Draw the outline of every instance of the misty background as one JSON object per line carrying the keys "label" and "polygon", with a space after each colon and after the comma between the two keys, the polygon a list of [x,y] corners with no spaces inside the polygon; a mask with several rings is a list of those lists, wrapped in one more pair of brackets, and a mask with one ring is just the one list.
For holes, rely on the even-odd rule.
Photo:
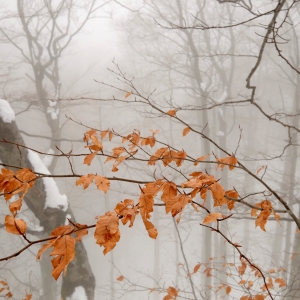
{"label": "misty background", "polygon": [[[71,175],[70,162],[76,175],[97,174],[103,176],[149,181],[164,177],[179,184],[187,180],[176,169],[186,176],[195,171],[207,172],[219,179],[225,190],[236,189],[242,199],[253,205],[267,199],[271,201],[275,209],[284,209],[273,194],[257,180],[242,169],[216,170],[216,164],[208,163],[199,164],[183,163],[182,167],[165,168],[161,162],[152,167],[141,161],[125,161],[112,173],[112,162],[104,163],[105,157],[97,156],[89,167],[83,164],[84,156],[54,157],[50,155],[63,153],[88,154],[83,137],[88,128],[114,131],[123,136],[139,129],[143,138],[152,134],[149,130],[158,130],[157,139],[195,158],[210,154],[210,161],[227,156],[214,145],[194,132],[182,137],[183,124],[134,99],[148,98],[164,112],[175,108],[179,117],[195,129],[203,133],[240,161],[255,174],[259,168],[264,167],[257,175],[284,199],[299,220],[299,192],[298,151],[300,78],[299,31],[300,10],[298,1],[278,1],[283,4],[277,20],[281,26],[277,44],[272,43],[272,33],[260,57],[260,52],[265,35],[274,13],[264,14],[276,7],[275,1],[167,0],[105,1],[79,0],[11,1],[1,0],[0,5],[0,98],[7,100],[15,112],[17,128],[26,146],[39,151],[39,156],[53,175]],[[244,295],[255,295],[262,292],[262,280],[249,269],[243,277],[239,272],[240,260],[239,254],[217,234],[199,225],[207,215],[205,211],[196,212],[191,206],[185,209],[178,225],[163,207],[157,206],[151,218],[159,233],[155,241],[148,236],[141,219],[137,217],[133,227],[120,226],[121,238],[114,249],[104,256],[100,247],[95,242],[92,228],[83,241],[92,275],[95,279],[94,298],[74,293],[74,287],[63,290],[62,275],[56,283],[52,277],[49,253],[45,253],[41,262],[37,262],[35,257],[41,245],[34,245],[17,257],[0,263],[0,278],[9,284],[14,299],[21,299],[27,292],[33,294],[32,299],[50,300],[65,297],[72,300],[99,299],[163,299],[169,286],[180,289],[179,299],[239,299]],[[282,213],[280,224],[271,216],[265,232],[257,228],[249,206],[237,203],[231,212],[226,208],[213,208],[210,197],[205,206],[233,217],[221,223],[221,229],[228,238],[241,246],[242,251],[271,278],[284,278],[288,286],[280,287],[274,283],[273,296],[277,299],[299,299],[299,237],[296,233],[296,225],[288,213]],[[114,208],[118,202],[128,199],[138,200],[140,189],[137,184],[113,180],[107,195],[92,186],[85,190],[75,184],[77,178],[54,178],[60,193],[67,196],[70,210],[62,217],[72,216],[80,224],[95,224],[95,218]],[[0,257],[6,257],[24,247],[26,242],[18,236],[8,234],[2,225],[0,231]],[[41,223],[25,202],[18,216],[31,224],[31,240],[47,238],[51,232],[40,228]],[[106,153],[111,153],[111,148],[122,146],[120,138],[113,138],[111,142],[106,139],[103,143]],[[260,63],[250,79],[250,85],[256,86],[255,97],[251,99],[252,90],[246,87],[246,80],[260,58]],[[8,205],[2,196],[0,225],[9,212]],[[217,290],[222,284],[232,286],[231,294],[227,296],[224,288]],[[281,49],[291,66],[279,55],[275,45]],[[202,266],[196,274],[188,276],[199,262]],[[237,26],[230,26],[252,18],[250,22]],[[252,285],[240,285],[241,280],[251,281]],[[124,98],[127,92],[141,95]],[[127,85],[123,78],[128,78],[134,87]],[[158,146],[153,149],[147,146],[147,152],[154,153]],[[66,277],[73,272],[70,266]],[[163,203],[157,198],[154,203]],[[116,280],[122,275],[124,280]],[[211,276],[206,275],[210,268]]]}

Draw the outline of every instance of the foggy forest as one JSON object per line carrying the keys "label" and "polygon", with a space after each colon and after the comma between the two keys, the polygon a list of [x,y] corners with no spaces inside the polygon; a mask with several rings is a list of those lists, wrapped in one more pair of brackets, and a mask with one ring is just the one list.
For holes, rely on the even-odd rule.
{"label": "foggy forest", "polygon": [[300,0],[294,0],[20,0],[1,0],[0,5],[0,194],[0,299],[45,300],[180,300],[220,299],[261,300],[300,299],[300,174],[297,170],[300,124]]}

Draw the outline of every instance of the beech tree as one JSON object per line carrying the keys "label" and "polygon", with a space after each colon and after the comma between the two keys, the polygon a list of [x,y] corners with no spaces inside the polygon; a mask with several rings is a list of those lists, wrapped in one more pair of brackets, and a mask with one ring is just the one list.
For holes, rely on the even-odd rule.
{"label": "beech tree", "polygon": [[[125,104],[153,121],[148,129],[140,128],[137,121],[129,131],[124,124],[113,127],[96,127],[79,118],[67,117],[78,130],[84,133],[80,150],[76,153],[70,150],[48,155],[67,162],[69,170],[63,174],[49,174],[37,155],[46,153],[27,147],[18,134],[13,112],[5,100],[0,103],[1,128],[3,153],[9,153],[7,162],[1,158],[3,168],[0,177],[0,189],[9,207],[3,222],[7,233],[17,235],[26,244],[0,258],[1,262],[17,258],[37,244],[41,244],[35,255],[38,260],[45,256],[52,262],[52,275],[56,280],[64,274],[73,274],[72,263],[81,256],[82,240],[90,232],[105,255],[119,247],[127,226],[132,230],[140,225],[149,239],[158,239],[162,229],[153,223],[154,211],[164,211],[164,220],[173,220],[183,260],[175,267],[181,277],[180,283],[167,278],[167,283],[158,280],[155,286],[141,286],[123,270],[115,279],[126,293],[135,286],[164,299],[208,299],[227,296],[236,299],[297,299],[299,295],[299,267],[298,258],[300,219],[297,197],[297,158],[299,123],[299,45],[297,17],[300,11],[296,1],[281,0],[274,3],[254,4],[250,1],[195,1],[184,9],[181,1],[176,2],[175,18],[166,8],[166,3],[145,0],[145,10],[156,9],[156,27],[164,33],[160,37],[172,42],[168,49],[180,54],[174,61],[167,56],[157,64],[164,67],[158,72],[175,74],[164,87],[173,96],[171,100],[163,102],[160,98],[160,91],[147,90],[141,83],[142,74],[128,74],[116,62],[111,70],[120,84],[100,83],[113,89],[109,98],[81,98],[68,101],[92,101],[104,108],[106,103],[116,103],[112,114],[123,112]],[[110,202],[105,213],[96,216],[96,222],[89,224],[76,223],[72,215],[56,213],[54,217],[61,218],[59,226],[52,229],[47,238],[38,239],[30,237],[30,224],[21,216],[23,199],[29,207],[39,207],[36,214],[42,226],[47,226],[42,216],[53,206],[64,212],[68,209],[65,198],[58,194],[53,198],[46,194],[43,202],[38,202],[29,194],[42,190],[55,194],[55,187],[48,179],[70,178],[78,191],[96,188],[101,195],[108,195]],[[184,224],[203,229],[206,237],[194,255],[186,255],[187,249],[180,235]],[[241,34],[241,25],[254,30],[260,26],[257,40],[248,40],[247,46],[235,48],[235,44],[217,43],[228,29],[226,38]],[[71,293],[62,294],[62,298],[93,299],[93,293],[80,277]],[[184,83],[184,89],[190,92],[185,100],[179,99],[174,81]],[[8,298],[12,297],[9,283],[3,279],[1,292]],[[211,58],[204,71],[199,56],[204,52],[203,59]],[[273,86],[277,71],[284,84]],[[31,299],[33,292],[24,290],[24,299]],[[116,202],[109,195],[114,195],[114,190],[121,191]],[[222,16],[220,23],[213,22],[213,14]],[[178,70],[183,60],[190,56],[187,65],[182,64],[182,72]],[[236,61],[241,56],[252,60],[243,63]],[[266,80],[259,80],[265,72],[271,77]],[[196,16],[188,13],[196,8],[199,12]],[[273,137],[277,143],[273,148],[269,147]],[[228,131],[228,123],[233,120],[232,130]],[[173,34],[182,34],[180,42]],[[157,55],[148,56],[149,62]],[[44,252],[50,248],[50,257]],[[257,139],[248,139],[253,134]],[[238,70],[231,71],[236,64]],[[206,48],[201,48],[204,40]],[[175,45],[180,45],[180,53]],[[266,241],[275,248],[268,247]],[[243,12],[236,16],[235,11]],[[261,122],[258,113],[264,118]],[[90,207],[93,214],[96,208]],[[40,190],[41,182],[45,187]],[[238,235],[243,229],[245,234]],[[221,53],[225,48],[229,52]]]}

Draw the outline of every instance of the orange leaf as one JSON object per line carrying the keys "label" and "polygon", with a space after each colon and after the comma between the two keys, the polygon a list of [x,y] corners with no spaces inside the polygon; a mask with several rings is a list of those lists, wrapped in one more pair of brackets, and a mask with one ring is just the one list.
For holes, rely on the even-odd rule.
{"label": "orange leaf", "polygon": [[170,199],[166,203],[166,210],[168,205],[168,210],[171,206],[171,209],[172,217],[175,217],[178,213],[182,212],[186,205],[191,202],[192,198],[188,195],[182,194],[177,195],[177,196]]}
{"label": "orange leaf", "polygon": [[200,269],[201,265],[199,262],[194,268],[193,274],[194,273],[195,273]]}
{"label": "orange leaf", "polygon": [[53,268],[52,272],[52,276],[57,280],[60,274],[64,271],[64,276],[66,275],[68,264],[74,259],[75,255],[75,248],[76,240],[72,237],[69,235],[65,235],[55,241],[53,245],[54,248],[50,254],[50,256],[56,256],[51,260]]}
{"label": "orange leaf", "polygon": [[227,295],[229,295],[231,291],[231,287],[229,286],[227,286],[225,290]]}
{"label": "orange leaf", "polygon": [[184,128],[182,133],[183,135],[184,136],[185,136],[189,133],[191,129],[189,127],[185,127],[187,128]]}
{"label": "orange leaf", "polygon": [[283,287],[286,286],[286,281],[282,278],[277,278],[276,280],[275,278],[275,283],[278,283],[279,285],[279,287]]}
{"label": "orange leaf", "polygon": [[198,161],[199,162],[203,161],[209,156],[211,155],[210,154],[203,156],[202,156],[198,158],[197,159],[194,163],[194,166],[198,165]]}
{"label": "orange leaf", "polygon": [[161,198],[161,200],[165,202],[165,203],[170,199],[171,199],[177,195],[177,188],[175,183],[171,182],[166,182],[163,186],[163,192]]}
{"label": "orange leaf", "polygon": [[154,135],[158,133],[160,131],[158,129],[154,130],[150,129],[150,132]]}
{"label": "orange leaf", "polygon": [[125,199],[124,202],[122,202],[118,203],[114,210],[120,216],[122,216],[121,223],[122,221],[123,225],[126,225],[129,220],[130,222],[129,228],[130,227],[132,227],[136,216],[139,212],[138,211],[138,207],[136,206],[134,206],[134,200],[129,199]]}
{"label": "orange leaf", "polygon": [[155,154],[151,156],[149,161],[148,164],[149,165],[155,165],[156,161],[160,159],[163,155],[168,153],[169,151],[167,147],[165,147],[158,149],[155,153]]}
{"label": "orange leaf", "polygon": [[256,173],[258,175],[261,170],[265,168],[265,166],[263,166],[259,168]]}
{"label": "orange leaf", "polygon": [[92,153],[87,155],[84,160],[84,164],[87,164],[89,167],[92,161],[95,157],[97,153],[98,152],[94,152]]}
{"label": "orange leaf", "polygon": [[203,224],[207,224],[212,222],[216,222],[218,219],[222,219],[223,217],[224,216],[220,213],[211,213],[207,216],[206,217],[203,222]]}
{"label": "orange leaf", "polygon": [[112,250],[116,245],[116,244],[120,239],[119,223],[119,219],[115,212],[108,211],[105,215],[101,216],[100,217],[96,224],[96,229],[94,235],[97,244],[104,247],[103,253],[106,254]]}
{"label": "orange leaf", "polygon": [[256,226],[260,226],[260,227],[263,231],[267,231],[265,229],[265,226],[267,222],[268,218],[270,215],[273,209],[272,210],[272,205],[270,201],[269,200],[265,200],[260,203],[254,205],[256,206],[260,206],[263,209],[258,216],[255,223]]}
{"label": "orange leaf", "polygon": [[125,99],[129,97],[129,96],[133,93],[130,92],[126,93],[125,98]]}
{"label": "orange leaf", "polygon": [[89,174],[85,176],[81,176],[76,182],[76,186],[81,185],[83,185],[84,190],[85,189],[93,182],[94,176],[93,174]]}
{"label": "orange leaf", "polygon": [[119,281],[123,281],[124,277],[125,276],[120,275],[117,279]]}
{"label": "orange leaf", "polygon": [[26,297],[21,300],[31,300],[32,298],[32,294],[27,294],[26,292]]}
{"label": "orange leaf", "polygon": [[24,193],[22,198],[22,195],[18,200],[11,203],[10,202],[9,208],[11,212],[14,216],[15,217],[17,213],[17,211],[19,211],[21,209],[23,197],[24,197]]}
{"label": "orange leaf", "polygon": [[199,210],[197,206],[192,202],[191,204],[195,211],[198,212],[199,212]]}
{"label": "orange leaf", "polygon": [[75,255],[75,248],[76,240],[68,234],[73,233],[73,227],[69,225],[64,225],[54,229],[49,237],[56,237],[56,239],[49,240],[47,244],[44,244],[37,254],[36,258],[39,260],[41,256],[48,248],[53,247],[53,249],[49,256],[56,256],[51,260],[53,268],[52,272],[52,276],[57,280],[62,271],[64,271],[64,277],[66,274],[67,268],[69,263],[74,259]]}
{"label": "orange leaf", "polygon": [[268,273],[271,274],[276,273],[275,269],[270,269]]}
{"label": "orange leaf", "polygon": [[234,157],[236,156],[227,156],[229,157],[221,158],[217,158],[218,164],[217,169],[221,168],[223,170],[226,165],[231,165],[229,166],[228,166],[230,170],[233,170],[235,165],[236,165],[237,161],[238,160]]}
{"label": "orange leaf", "polygon": [[242,265],[240,266],[238,266],[238,270],[240,275],[242,276],[244,274],[247,267],[247,266],[246,262],[242,259],[241,260]]}
{"label": "orange leaf", "polygon": [[204,275],[205,273],[207,277],[211,277],[211,274],[212,268],[206,268],[204,271]]}
{"label": "orange leaf", "polygon": [[145,218],[145,219],[149,219],[150,217],[150,213],[153,212],[154,199],[152,194],[141,194],[139,200],[139,206],[141,214],[141,216]]}
{"label": "orange leaf", "polygon": [[110,130],[109,133],[109,141],[111,141],[113,137],[113,131]]}
{"label": "orange leaf", "polygon": [[143,138],[141,144],[142,146],[149,145],[150,145],[151,148],[155,146],[155,144],[156,140],[154,136],[150,136],[146,138]]}
{"label": "orange leaf", "polygon": [[98,189],[103,191],[105,194],[107,191],[110,187],[110,181],[105,177],[103,177],[96,175],[95,174],[94,179]]}
{"label": "orange leaf", "polygon": [[225,192],[223,187],[218,182],[214,182],[213,184],[209,186],[209,188],[212,194],[214,201],[214,207],[218,206],[222,206],[223,204],[227,204],[228,201],[225,197],[224,199]]}
{"label": "orange leaf", "polygon": [[6,231],[9,233],[16,234],[18,235],[25,234],[27,226],[25,222],[21,219],[16,219],[11,216],[7,215],[5,218],[5,220],[4,224],[6,227]]}
{"label": "orange leaf", "polygon": [[167,113],[168,115],[172,117],[176,114],[176,110],[175,109],[173,110],[169,110]]}
{"label": "orange leaf", "polygon": [[218,287],[216,291],[217,294],[223,287],[224,289],[224,284],[223,284],[219,286]]}
{"label": "orange leaf", "polygon": [[76,241],[77,241],[81,242],[83,237],[87,235],[88,234],[88,230],[84,228],[87,228],[87,225],[86,224],[82,224],[76,223],[76,228],[82,229],[80,230],[75,232],[76,236]]}
{"label": "orange leaf", "polygon": [[[34,181],[33,181],[36,177],[36,176],[31,170],[27,168],[24,168],[17,171],[15,176],[24,183],[25,182],[29,182],[29,184],[30,187],[32,187],[34,183]],[[28,181],[32,181],[30,182]]]}
{"label": "orange leaf", "polygon": [[[234,190],[229,190],[225,192],[225,194],[226,196],[234,199],[238,199],[238,197],[239,197],[237,192]],[[228,200],[227,205],[228,209],[231,210],[234,208],[235,202],[234,200]]]}
{"label": "orange leaf", "polygon": [[88,142],[91,137],[92,136],[96,134],[97,132],[98,131],[94,129],[90,129],[92,130],[87,131],[84,135],[83,141]]}
{"label": "orange leaf", "polygon": [[253,300],[264,300],[267,296],[260,294],[258,294],[254,296]]}
{"label": "orange leaf", "polygon": [[[176,151],[178,152],[171,150],[170,153],[170,155],[172,159],[176,164],[178,167],[182,165],[183,162],[186,157],[187,156],[185,151],[184,150],[182,151]],[[165,164],[165,161],[164,164],[165,166],[169,163]]]}
{"label": "orange leaf", "polygon": [[104,139],[108,132],[108,130],[103,130],[105,131],[101,131],[100,134],[101,139]]}
{"label": "orange leaf", "polygon": [[168,295],[175,297],[179,296],[178,295],[178,290],[175,288],[170,286],[167,290]]}
{"label": "orange leaf", "polygon": [[149,237],[154,238],[152,239],[156,239],[156,238],[158,234],[157,230],[153,224],[149,221],[145,219],[143,219],[145,227],[148,233]]}
{"label": "orange leaf", "polygon": [[91,140],[96,147],[97,147],[96,151],[101,151],[103,149],[103,145],[102,144],[95,135],[92,135],[91,138]]}

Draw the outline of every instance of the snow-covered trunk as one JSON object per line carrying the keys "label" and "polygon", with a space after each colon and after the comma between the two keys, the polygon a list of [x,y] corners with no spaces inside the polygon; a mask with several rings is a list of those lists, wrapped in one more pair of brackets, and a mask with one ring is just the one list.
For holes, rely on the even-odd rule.
{"label": "snow-covered trunk", "polygon": [[[70,217],[75,222],[74,216],[69,206],[66,195],[61,195],[53,178],[44,178],[41,180],[37,180],[34,185],[27,193],[24,199],[28,207],[39,221],[44,230],[45,237],[48,237],[54,228],[65,224],[66,216]],[[0,140],[6,140],[15,144],[10,144],[4,142],[0,143],[0,158],[3,163],[9,165],[23,168],[27,167],[35,171],[43,173],[50,174],[49,170],[46,168],[37,154],[22,147],[18,147],[15,145],[24,145],[24,141],[20,134],[16,123],[13,117],[13,112],[9,105],[5,100],[0,100]],[[63,279],[61,295],[62,298],[71,297],[76,291],[81,293],[84,288],[87,297],[82,299],[94,300],[95,280],[87,257],[87,253],[82,243],[77,243],[75,248],[76,254],[75,258],[69,265],[67,274]],[[53,292],[49,287],[48,294],[44,293],[43,299],[56,299],[55,288]],[[49,281],[47,286],[51,286],[51,281]],[[46,271],[51,275],[51,270]],[[42,270],[43,277],[46,275]],[[80,291],[77,289],[81,287]]]}

